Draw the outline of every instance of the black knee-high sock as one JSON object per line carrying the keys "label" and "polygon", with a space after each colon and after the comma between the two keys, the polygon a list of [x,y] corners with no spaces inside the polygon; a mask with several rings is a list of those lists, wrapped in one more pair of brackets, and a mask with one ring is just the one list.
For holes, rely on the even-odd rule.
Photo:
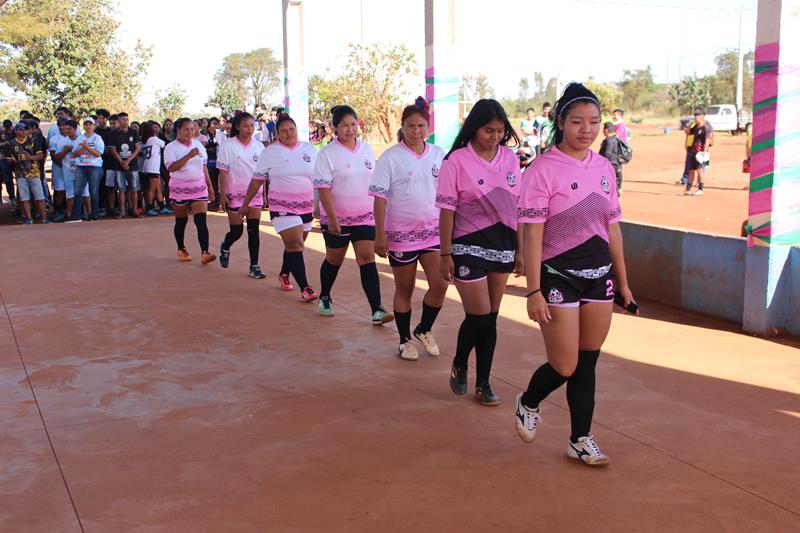
{"label": "black knee-high sock", "polygon": [[465,314],[465,319],[463,320],[458,333],[456,352],[454,359],[453,365],[461,370],[465,370],[468,364],[469,354],[475,346],[477,341],[478,330],[480,319],[480,315]]}
{"label": "black knee-high sock", "polygon": [[288,252],[284,251],[284,262],[286,263],[288,270],[294,277],[299,289],[302,290],[309,286],[307,278],[303,255],[303,252]]}
{"label": "black knee-high sock", "polygon": [[206,213],[195,213],[193,216],[194,221],[197,231],[198,239],[202,252],[208,252],[209,244],[209,233],[206,220],[207,217]]}
{"label": "black knee-high sock", "polygon": [[406,312],[400,312],[395,309],[393,312],[397,326],[401,344],[407,342],[411,339],[410,325],[412,312],[410,309]]}
{"label": "black knee-high sock", "polygon": [[436,307],[430,306],[423,301],[423,309],[421,318],[419,323],[415,329],[415,333],[427,333],[431,331],[435,321],[442,307]]}
{"label": "black knee-high sock", "polygon": [[184,241],[185,229],[187,225],[188,221],[188,217],[175,217],[174,232],[174,236],[177,244],[178,250],[184,249],[185,247]]}
{"label": "black knee-high sock", "polygon": [[576,370],[567,382],[567,399],[570,410],[571,426],[571,439],[573,443],[577,442],[578,438],[589,435],[595,403],[595,370],[600,350],[588,351],[581,350],[579,354],[578,364]]}
{"label": "black knee-high sock", "polygon": [[370,306],[373,313],[381,307],[380,283],[376,263],[372,262],[364,265],[360,265],[360,274],[362,287],[367,297]]}
{"label": "black knee-high sock", "polygon": [[490,313],[486,315],[481,315],[480,328],[480,333],[476,340],[476,386],[487,384],[489,380],[496,342],[497,337],[496,330],[496,325],[497,313]]}
{"label": "black knee-high sock", "polygon": [[247,219],[248,247],[250,259],[250,267],[258,264],[260,244],[260,237],[259,230],[260,220],[256,219]]}
{"label": "black knee-high sock", "polygon": [[290,252],[284,251],[283,254],[283,258],[280,272],[278,273],[281,275],[288,275],[291,273],[291,269],[287,255]]}
{"label": "black knee-high sock", "polygon": [[325,259],[322,264],[320,270],[320,278],[321,284],[320,297],[323,299],[329,299],[331,290],[339,271],[341,265],[334,265],[330,263]]}
{"label": "black knee-high sock", "polygon": [[230,230],[226,235],[223,242],[222,247],[224,251],[229,251],[234,243],[239,240],[243,233],[243,227],[242,223],[237,225],[230,225]]}
{"label": "black knee-high sock", "polygon": [[564,384],[568,378],[559,374],[548,362],[540,366],[533,374],[529,382],[527,390],[523,395],[521,401],[524,406],[531,408],[538,408],[540,403],[551,393]]}

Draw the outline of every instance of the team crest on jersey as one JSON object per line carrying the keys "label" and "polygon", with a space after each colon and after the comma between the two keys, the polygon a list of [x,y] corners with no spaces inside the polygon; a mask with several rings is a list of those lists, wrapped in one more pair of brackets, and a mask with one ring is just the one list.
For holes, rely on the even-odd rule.
{"label": "team crest on jersey", "polygon": [[517,183],[517,179],[514,173],[512,172],[508,172],[507,177],[507,181],[508,185],[512,187],[516,185]]}
{"label": "team crest on jersey", "polygon": [[554,288],[549,291],[548,296],[548,302],[552,304],[559,304],[563,302],[564,298],[562,292],[559,290]]}
{"label": "team crest on jersey", "polygon": [[365,167],[369,170],[371,170],[373,169],[373,165],[372,161],[368,160],[365,160],[364,165],[365,163]]}
{"label": "team crest on jersey", "polygon": [[436,164],[435,163],[432,167],[432,174],[434,178],[438,178],[439,172],[439,166]]}
{"label": "team crest on jersey", "polygon": [[479,179],[478,182],[479,185],[483,185],[484,184],[484,180],[483,179]]}
{"label": "team crest on jersey", "polygon": [[464,277],[468,276],[470,273],[470,269],[466,266],[460,266],[458,272],[459,272],[459,276]]}
{"label": "team crest on jersey", "polygon": [[601,187],[603,191],[607,194],[611,193],[610,192],[610,185],[608,180],[604,175],[601,180]]}
{"label": "team crest on jersey", "polygon": [[256,162],[257,162],[259,158],[259,154],[253,154],[253,161]]}
{"label": "team crest on jersey", "polygon": [[403,252],[401,251],[397,251],[399,252],[394,252],[394,256],[398,259],[402,259],[403,257]]}
{"label": "team crest on jersey", "polygon": [[578,186],[577,182],[573,182],[571,185],[571,189],[573,190],[577,190]]}
{"label": "team crest on jersey", "polygon": [[311,162],[311,158],[310,155],[306,154],[304,154],[302,158],[303,158],[304,161],[308,163]]}

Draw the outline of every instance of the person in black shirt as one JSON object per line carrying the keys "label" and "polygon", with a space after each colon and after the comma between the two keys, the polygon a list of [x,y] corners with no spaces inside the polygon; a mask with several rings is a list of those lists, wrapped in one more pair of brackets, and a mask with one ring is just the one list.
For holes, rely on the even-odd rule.
{"label": "person in black shirt", "polygon": [[611,122],[604,123],[604,131],[605,139],[602,141],[599,153],[609,161],[614,169],[616,174],[616,179],[618,194],[621,190],[622,182],[622,163],[620,159],[620,141],[616,133],[617,126]]}
{"label": "person in black shirt", "polygon": [[[136,218],[140,216],[137,209],[137,194],[140,189],[137,161],[137,157],[141,149],[141,140],[138,133],[128,127],[128,114],[123,112],[118,114],[118,128],[111,133],[111,154],[114,160],[115,186],[118,192],[118,199],[120,211],[120,218],[126,218],[125,200],[127,191],[128,207]],[[109,206],[113,199],[113,189],[109,195]]]}
{"label": "person in black shirt", "polygon": [[[708,163],[708,153],[713,131],[705,121],[705,114],[703,109],[696,109],[694,113],[695,123],[691,128],[689,133],[693,138],[692,145],[689,151],[689,168],[690,174],[683,195],[702,195],[704,191],[704,185],[703,181],[705,168]],[[698,184],[698,190],[692,194],[692,187],[696,177]]]}
{"label": "person in black shirt", "polygon": [[9,141],[5,157],[7,162],[13,166],[24,214],[24,224],[32,224],[31,201],[32,199],[35,203],[43,224],[49,223],[46,214],[45,198],[38,164],[44,157],[44,145],[35,141],[30,132],[30,124],[19,122],[14,129],[15,137]]}
{"label": "person in black shirt", "polygon": [[105,176],[108,171],[113,168],[113,158],[110,153],[111,138],[112,130],[109,126],[109,120],[111,116],[108,110],[102,108],[96,110],[96,124],[95,133],[99,135],[103,141],[106,147],[103,156],[103,178],[101,179],[99,200],[100,216],[102,216],[106,213],[108,204],[107,199],[108,191]]}
{"label": "person in black shirt", "polygon": [[[14,138],[13,121],[6,119],[3,122],[0,132],[0,188],[4,183],[10,201],[12,206],[16,206],[15,191],[13,179],[12,167],[5,158],[10,152],[10,141]],[[2,203],[2,192],[0,189],[0,203]]]}

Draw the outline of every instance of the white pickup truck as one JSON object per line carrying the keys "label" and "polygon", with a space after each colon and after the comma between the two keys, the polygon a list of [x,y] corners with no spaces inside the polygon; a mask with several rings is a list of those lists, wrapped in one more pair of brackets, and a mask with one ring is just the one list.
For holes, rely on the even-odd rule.
{"label": "white pickup truck", "polygon": [[[749,111],[742,109],[737,112],[736,106],[731,104],[723,104],[710,106],[705,109],[705,120],[710,123],[715,132],[728,131],[733,135],[743,132],[750,132],[752,125],[752,115]],[[685,129],[693,117],[681,117],[681,129]]]}

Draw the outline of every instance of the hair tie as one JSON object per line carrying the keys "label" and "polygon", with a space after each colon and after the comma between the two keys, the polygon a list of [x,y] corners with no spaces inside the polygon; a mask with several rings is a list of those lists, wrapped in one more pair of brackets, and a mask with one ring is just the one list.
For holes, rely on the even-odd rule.
{"label": "hair tie", "polygon": [[590,101],[599,107],[600,107],[599,101],[595,98],[588,96],[579,96],[570,100],[564,104],[559,106],[559,110],[558,114],[564,119],[563,114],[569,105],[577,101],[585,100]]}

